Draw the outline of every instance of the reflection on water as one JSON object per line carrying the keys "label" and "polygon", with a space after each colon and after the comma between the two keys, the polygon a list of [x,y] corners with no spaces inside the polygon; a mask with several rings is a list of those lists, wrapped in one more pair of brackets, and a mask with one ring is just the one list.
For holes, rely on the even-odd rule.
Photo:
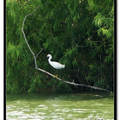
{"label": "reflection on water", "polygon": [[78,100],[77,98],[76,102],[74,98],[72,101],[72,99],[67,101],[67,99],[61,99],[58,97],[59,98],[47,99],[40,99],[42,98],[36,99],[21,99],[11,100],[7,100],[7,107],[6,105],[7,113],[7,120],[113,120],[113,101],[108,99],[104,99],[104,98],[100,100],[99,99],[89,100],[88,101],[83,99],[84,100]]}

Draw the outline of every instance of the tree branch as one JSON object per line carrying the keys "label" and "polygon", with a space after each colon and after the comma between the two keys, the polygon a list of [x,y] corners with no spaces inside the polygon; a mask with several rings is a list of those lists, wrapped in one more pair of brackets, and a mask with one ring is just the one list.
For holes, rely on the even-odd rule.
{"label": "tree branch", "polygon": [[58,80],[71,85],[85,87],[94,89],[99,90],[110,92],[109,90],[97,87],[89,85],[84,84],[80,84],[73,82],[71,82],[63,80],[62,79],[47,71],[38,67],[37,63],[37,59],[36,59],[40,53],[41,53],[43,49],[41,49],[39,53],[36,55],[35,54],[31,48],[28,42],[24,31],[24,27],[25,21],[27,18],[27,17],[32,15],[39,7],[37,7],[37,8],[33,10],[34,11],[24,17],[23,23],[22,26],[22,31],[24,39],[32,55],[34,59],[35,67],[35,69],[40,71],[46,74],[47,74],[52,77]]}
{"label": "tree branch", "polygon": [[36,58],[37,58],[39,54],[44,50],[42,49],[37,53]]}

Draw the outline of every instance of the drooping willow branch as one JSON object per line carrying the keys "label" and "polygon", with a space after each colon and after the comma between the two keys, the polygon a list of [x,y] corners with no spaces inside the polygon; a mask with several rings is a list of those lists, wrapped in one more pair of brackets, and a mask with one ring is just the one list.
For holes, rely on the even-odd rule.
{"label": "drooping willow branch", "polygon": [[56,79],[68,84],[72,85],[77,86],[85,87],[94,89],[99,90],[110,92],[109,90],[97,87],[89,85],[84,84],[80,84],[73,82],[71,82],[63,80],[62,79],[47,71],[43,69],[38,67],[37,63],[37,59],[38,55],[42,52],[43,49],[40,50],[36,56],[35,54],[31,48],[26,37],[24,30],[25,21],[27,18],[27,17],[32,15],[39,7],[38,6],[35,10],[34,8],[34,11],[25,16],[22,24],[22,31],[24,39],[32,55],[34,59],[35,69],[40,71],[54,78],[56,78]]}

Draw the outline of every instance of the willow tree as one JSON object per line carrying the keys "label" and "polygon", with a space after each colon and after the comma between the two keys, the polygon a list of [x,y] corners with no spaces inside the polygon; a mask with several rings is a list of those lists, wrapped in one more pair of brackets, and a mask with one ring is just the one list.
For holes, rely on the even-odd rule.
{"label": "willow tree", "polygon": [[[37,63],[40,68],[43,68],[53,74],[58,74],[59,77],[70,82],[73,82],[77,84],[83,84],[95,86],[105,88],[112,90],[113,74],[113,43],[114,39],[113,32],[113,18],[114,8],[112,0],[99,1],[98,3],[96,0],[78,0],[74,1],[74,0],[69,1],[69,0],[63,1],[65,0],[55,1],[51,0],[43,1],[45,0],[35,1],[32,0],[28,1],[21,0],[23,1],[7,1],[7,91],[11,93],[18,92],[35,92],[56,91],[69,92],[74,91],[75,87],[65,84],[61,81],[57,81],[53,78],[34,69],[34,60],[24,40],[21,30],[25,16],[30,13],[39,6],[39,9],[27,18],[25,22],[24,29],[25,34],[31,48],[36,55],[37,55],[42,47],[42,51],[37,58]],[[52,68],[48,64],[46,56],[50,52],[54,57],[54,59],[58,60],[66,65],[66,69],[63,71],[56,71]],[[76,89],[80,92],[81,87]]]}

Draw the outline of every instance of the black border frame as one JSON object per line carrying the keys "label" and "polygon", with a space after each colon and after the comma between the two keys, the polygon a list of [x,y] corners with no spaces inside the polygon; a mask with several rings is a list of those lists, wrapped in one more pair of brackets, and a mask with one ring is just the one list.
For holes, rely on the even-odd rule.
{"label": "black border frame", "polygon": [[3,119],[6,120],[6,59],[7,61],[6,56],[6,0],[3,0],[3,5],[4,3],[3,7],[4,5],[4,11],[3,9],[4,13],[3,16],[4,14],[3,20],[4,18],[3,22],[4,20],[4,44],[3,42],[4,46],[4,52],[3,50],[4,54],[4,59],[3,57],[4,65],[4,69],[3,67],[4,71],[4,83],[3,81],[4,87],[4,114]]}
{"label": "black border frame", "polygon": [[114,86],[113,84],[114,88],[114,120],[117,120],[117,111],[118,113],[117,108],[117,0],[112,1],[114,2],[114,74],[113,79],[115,79],[114,82]]}
{"label": "black border frame", "polygon": [[3,7],[4,5],[4,11],[3,9],[4,13],[4,44],[3,42],[4,46],[4,59],[3,57],[4,61],[3,59],[4,63],[4,84],[3,82],[4,86],[4,114],[3,119],[6,120],[6,59],[7,61],[6,56],[6,0],[3,0],[3,5],[4,3]]}

